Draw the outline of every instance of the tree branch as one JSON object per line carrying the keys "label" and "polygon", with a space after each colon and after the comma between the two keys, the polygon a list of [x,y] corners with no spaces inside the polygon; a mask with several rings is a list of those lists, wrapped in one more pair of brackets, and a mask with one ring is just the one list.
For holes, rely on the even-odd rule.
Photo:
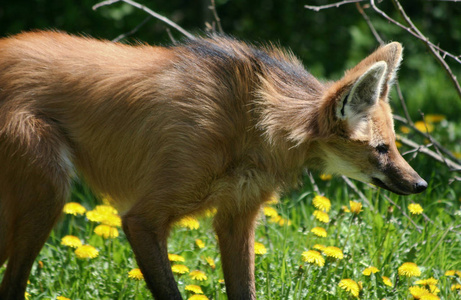
{"label": "tree branch", "polygon": [[118,2],[122,2],[126,3],[143,11],[147,13],[153,17],[163,22],[172,27],[180,32],[188,38],[193,40],[197,38],[196,37],[171,20],[153,11],[147,7],[134,1],[130,0],[108,0],[99,3],[93,6],[93,10],[95,10],[103,6],[111,5]]}
{"label": "tree branch", "polygon": [[138,25],[135,28],[128,32],[123,34],[121,34],[111,41],[113,42],[117,42],[129,36],[134,34],[135,33],[144,25],[151,19],[152,19],[152,16],[148,16]]}
{"label": "tree branch", "polygon": [[453,160],[455,165],[459,165],[460,161],[447,149],[441,145],[438,141],[433,138],[430,134],[422,132],[415,127],[414,124],[409,123],[406,119],[398,115],[393,115],[394,120],[398,121],[410,127],[417,133],[425,138],[429,139],[434,145],[436,147],[439,149],[452,160]]}
{"label": "tree branch", "polygon": [[224,34],[224,33],[223,29],[221,25],[221,21],[218,14],[216,9],[215,0],[211,0],[211,6],[210,4],[209,8],[212,12],[216,22],[217,28],[218,26],[218,31],[220,34]]}
{"label": "tree branch", "polygon": [[367,204],[371,211],[374,211],[374,209],[370,202],[366,197],[357,187],[349,178],[343,175],[341,177],[346,183],[349,187],[353,189],[356,194]]}
{"label": "tree branch", "polygon": [[422,34],[407,15],[403,8],[397,0],[392,0],[396,6],[399,12],[405,20],[410,27],[408,27],[391,18],[384,12],[377,7],[374,0],[370,0],[370,3],[373,9],[387,20],[405,30],[420,40],[424,42],[434,57],[442,66],[451,79],[460,99],[461,99],[461,87],[456,77],[453,73],[451,69],[445,61],[440,55],[439,52],[442,52],[444,56],[448,56],[461,63],[460,58],[444,50],[430,42],[428,38]]}
{"label": "tree branch", "polygon": [[327,9],[335,7],[337,8],[338,7],[345,4],[355,3],[365,1],[363,0],[345,0],[343,1],[327,5],[317,6],[305,5],[304,7],[307,9],[313,10],[317,12],[323,9]]}
{"label": "tree branch", "polygon": [[[359,12],[362,16],[366,22],[371,31],[375,38],[379,43],[380,45],[384,45],[384,41],[383,40],[373,25],[370,19],[359,3],[356,3],[356,7]],[[409,123],[413,125],[413,122],[408,112],[408,110],[400,88],[399,82],[396,79],[395,86],[396,90],[403,110],[406,118]]]}

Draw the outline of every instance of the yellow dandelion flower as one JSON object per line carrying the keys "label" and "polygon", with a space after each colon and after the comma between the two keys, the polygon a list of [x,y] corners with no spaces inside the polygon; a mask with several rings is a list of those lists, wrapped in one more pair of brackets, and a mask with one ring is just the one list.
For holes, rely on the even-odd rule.
{"label": "yellow dandelion flower", "polygon": [[430,292],[431,293],[435,295],[437,295],[440,291],[440,289],[435,285],[431,285],[433,284],[427,286]]}
{"label": "yellow dandelion flower", "polygon": [[290,220],[288,219],[286,219],[282,217],[280,217],[277,222],[279,224],[277,225],[284,226],[285,224],[289,226],[292,224]]}
{"label": "yellow dandelion flower", "polygon": [[196,285],[187,285],[185,288],[186,291],[190,291],[196,294],[203,294],[203,291],[200,286]]}
{"label": "yellow dandelion flower", "polygon": [[57,296],[56,300],[70,300],[72,299],[62,296]]}
{"label": "yellow dandelion flower", "polygon": [[354,280],[350,279],[343,279],[338,283],[339,287],[348,292],[352,295],[352,296],[357,297],[359,296],[359,292],[360,290],[359,286]]}
{"label": "yellow dandelion flower", "polygon": [[329,212],[331,208],[331,203],[329,199],[325,197],[320,195],[316,195],[313,200],[313,204],[317,209],[325,212]]}
{"label": "yellow dandelion flower", "polygon": [[461,284],[457,283],[458,284],[453,284],[451,287],[451,291],[460,290],[461,290]]}
{"label": "yellow dandelion flower", "polygon": [[317,244],[316,244],[312,247],[315,249],[323,252],[323,251],[326,247],[325,245]]}
{"label": "yellow dandelion flower", "polygon": [[426,122],[426,123],[422,121],[418,121],[414,123],[414,126],[420,131],[426,133],[426,132],[429,133],[433,131],[434,129],[434,128],[433,124]]}
{"label": "yellow dandelion flower", "polygon": [[332,175],[328,174],[322,174],[324,173],[320,174],[320,179],[324,181],[328,181],[332,179]]}
{"label": "yellow dandelion flower", "polygon": [[214,268],[216,267],[214,259],[211,257],[205,257],[205,260],[212,269],[216,269]]}
{"label": "yellow dandelion flower", "polygon": [[98,205],[91,211],[89,211],[85,214],[89,221],[101,223],[105,225],[116,227],[121,227],[121,219],[116,209],[111,206],[107,205]]}
{"label": "yellow dandelion flower", "polygon": [[185,262],[185,258],[183,256],[175,254],[172,254],[168,253],[168,257],[169,261],[174,262]]}
{"label": "yellow dandelion flower", "polygon": [[91,258],[95,258],[99,255],[99,251],[94,247],[90,245],[83,245],[79,247],[74,251],[74,252],[78,258],[82,259]]}
{"label": "yellow dandelion flower", "polygon": [[44,265],[43,261],[38,261],[38,265],[41,270],[44,266]]}
{"label": "yellow dandelion flower", "polygon": [[209,208],[211,209],[207,209],[205,212],[205,217],[212,217],[216,215],[217,211],[217,209],[215,208]]}
{"label": "yellow dandelion flower", "polygon": [[102,200],[101,201],[104,205],[111,206],[113,206],[110,204],[114,203],[114,202],[113,198],[106,194],[102,195],[100,196],[102,196]]}
{"label": "yellow dandelion flower", "polygon": [[415,215],[419,215],[423,212],[423,208],[418,204],[412,203],[408,205],[408,210],[409,210],[411,214]]}
{"label": "yellow dandelion flower", "polygon": [[174,264],[176,265],[172,265],[172,269],[173,273],[181,274],[185,274],[189,272],[189,268],[187,266],[178,264]]}
{"label": "yellow dandelion flower", "polygon": [[224,279],[220,279],[219,278],[218,283],[222,284],[226,284],[225,283]]}
{"label": "yellow dandelion flower", "polygon": [[205,243],[200,239],[196,239],[195,241],[195,245],[196,244],[198,248],[203,249],[205,247]]}
{"label": "yellow dandelion flower", "polygon": [[26,300],[30,300],[31,295],[27,292],[25,292],[24,297]]}
{"label": "yellow dandelion flower", "polygon": [[274,215],[276,216],[272,216],[269,221],[269,222],[273,223],[277,223],[283,218],[279,215]]}
{"label": "yellow dandelion flower", "polygon": [[115,227],[121,227],[121,223],[122,224],[120,216],[119,216],[115,214],[107,214],[103,219],[101,222],[102,224]]}
{"label": "yellow dandelion flower", "polygon": [[421,296],[425,294],[429,293],[429,289],[428,291],[425,287],[415,286],[411,286],[409,289],[410,292],[413,297],[417,299],[420,299]]}
{"label": "yellow dandelion flower", "polygon": [[370,276],[372,274],[379,272],[379,269],[373,266],[369,266],[371,267],[368,267],[361,273],[366,276]]}
{"label": "yellow dandelion flower", "polygon": [[329,223],[330,220],[328,214],[325,212],[319,210],[315,210],[313,214],[315,218],[319,221],[323,223]]}
{"label": "yellow dandelion flower", "polygon": [[327,237],[327,232],[324,228],[320,227],[315,227],[311,229],[311,232],[315,234],[316,236],[323,237]]}
{"label": "yellow dandelion flower", "polygon": [[128,272],[128,277],[131,279],[137,280],[141,280],[145,278],[144,277],[140,269],[139,268],[135,268]]}
{"label": "yellow dandelion flower", "polygon": [[115,238],[119,236],[119,232],[118,232],[117,228],[110,226],[102,224],[95,227],[94,232],[96,234],[106,239],[111,238]]}
{"label": "yellow dandelion flower", "polygon": [[278,216],[278,213],[275,208],[268,206],[266,206],[263,208],[263,212],[265,216],[269,217],[273,217]]}
{"label": "yellow dandelion flower", "polygon": [[315,264],[320,267],[323,267],[325,263],[325,259],[323,257],[318,251],[313,250],[309,250],[302,253],[302,260],[311,264]]}
{"label": "yellow dandelion flower", "polygon": [[351,212],[349,208],[348,207],[343,205],[341,208],[345,213],[350,213]]}
{"label": "yellow dandelion flower", "polygon": [[95,210],[90,210],[92,211],[88,211],[86,214],[87,219],[92,222],[99,222],[101,221],[103,217],[100,213]]}
{"label": "yellow dandelion flower", "polygon": [[436,285],[438,284],[438,280],[432,277],[431,278],[419,280],[415,282],[415,284],[422,285]]}
{"label": "yellow dandelion flower", "polygon": [[406,134],[410,133],[411,129],[409,127],[405,126],[400,126],[400,131],[405,134]]}
{"label": "yellow dandelion flower", "polygon": [[179,220],[177,224],[181,227],[188,228],[192,230],[197,229],[200,227],[199,221],[195,218],[190,216],[187,216]]}
{"label": "yellow dandelion flower", "polygon": [[208,297],[204,296],[206,295],[195,294],[193,295],[192,296],[187,299],[189,300],[208,300]]}
{"label": "yellow dandelion flower", "polygon": [[455,270],[448,270],[447,272],[446,270],[445,276],[454,276],[456,275],[461,278],[461,271]]}
{"label": "yellow dandelion flower", "polygon": [[382,276],[383,283],[388,286],[391,287],[393,287],[393,284],[390,278],[385,276]]}
{"label": "yellow dandelion flower", "polygon": [[263,255],[267,253],[267,249],[266,248],[262,243],[256,242],[254,244],[254,250],[256,255]]}
{"label": "yellow dandelion flower", "polygon": [[207,277],[205,273],[201,271],[197,270],[196,270],[189,273],[189,276],[194,280],[202,281],[207,280]]}
{"label": "yellow dandelion flower", "polygon": [[355,214],[359,214],[362,210],[362,203],[355,201],[349,201],[350,207],[350,211]]}
{"label": "yellow dandelion flower", "polygon": [[65,235],[61,240],[61,245],[68,246],[68,247],[77,248],[83,245],[81,241],[78,237],[71,235]]}
{"label": "yellow dandelion flower", "polygon": [[430,293],[426,293],[426,294],[421,295],[420,300],[440,300],[440,298],[434,294]]}
{"label": "yellow dandelion flower", "polygon": [[424,116],[426,117],[425,118],[426,122],[433,123],[438,123],[446,119],[446,116],[438,114],[428,114]]}
{"label": "yellow dandelion flower", "polygon": [[279,203],[280,201],[278,195],[272,195],[270,199],[266,202],[266,205],[274,205]]}
{"label": "yellow dandelion flower", "polygon": [[103,214],[115,214],[117,215],[118,213],[117,208],[116,210],[113,206],[105,204],[106,205],[97,205],[95,208],[95,210]]}
{"label": "yellow dandelion flower", "polygon": [[85,214],[86,210],[86,208],[80,204],[75,202],[70,202],[66,204],[65,204],[63,208],[63,212],[66,214],[70,214],[76,216],[82,215]]}
{"label": "yellow dandelion flower", "polygon": [[344,257],[344,255],[341,249],[337,247],[333,246],[327,246],[323,251],[323,252],[326,256],[331,257],[338,259],[343,259]]}
{"label": "yellow dandelion flower", "polygon": [[398,274],[401,276],[411,277],[414,276],[420,276],[421,274],[421,272],[418,266],[414,263],[410,262],[407,262],[403,264],[398,268]]}

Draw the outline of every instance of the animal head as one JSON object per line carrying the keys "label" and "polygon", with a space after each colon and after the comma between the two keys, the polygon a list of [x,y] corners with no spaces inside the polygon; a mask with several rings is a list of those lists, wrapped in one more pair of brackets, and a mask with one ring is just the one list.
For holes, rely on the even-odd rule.
{"label": "animal head", "polygon": [[393,120],[388,99],[388,94],[402,58],[402,47],[399,43],[395,42],[381,47],[354,67],[346,72],[343,78],[329,86],[323,97],[322,104],[323,120],[327,120],[324,127],[328,128],[328,137],[319,142],[320,148],[323,153],[325,172],[339,174],[384,188],[398,194],[409,194],[423,192],[428,185],[401,156],[396,146]]}

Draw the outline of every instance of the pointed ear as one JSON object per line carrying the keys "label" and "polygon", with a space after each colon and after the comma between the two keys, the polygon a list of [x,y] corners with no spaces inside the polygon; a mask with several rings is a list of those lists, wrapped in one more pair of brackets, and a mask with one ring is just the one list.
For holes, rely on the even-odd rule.
{"label": "pointed ear", "polygon": [[348,120],[355,120],[359,119],[373,106],[377,103],[383,87],[386,73],[388,68],[387,63],[383,61],[379,61],[372,65],[353,83],[352,87],[346,95],[339,102],[336,109],[336,114],[339,119]]}
{"label": "pointed ear", "polygon": [[387,96],[389,90],[392,85],[397,73],[399,67],[402,60],[402,51],[403,49],[401,44],[397,42],[392,42],[375,50],[374,52],[364,59],[355,67],[350,70],[349,74],[353,74],[362,73],[362,70],[367,68],[372,65],[378,62],[382,61],[386,63],[387,67],[384,78],[384,84],[380,96],[382,98],[385,100]]}
{"label": "pointed ear", "polygon": [[386,62],[388,68],[385,77],[385,82],[389,85],[391,85],[396,77],[397,72],[399,67],[402,60],[402,51],[403,49],[401,44],[397,42],[392,42],[380,48],[381,52],[379,56],[382,56],[382,60]]}

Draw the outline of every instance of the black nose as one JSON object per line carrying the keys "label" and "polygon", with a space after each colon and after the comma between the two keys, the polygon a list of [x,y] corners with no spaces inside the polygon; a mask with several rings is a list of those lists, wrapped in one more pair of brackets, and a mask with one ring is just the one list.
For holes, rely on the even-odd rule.
{"label": "black nose", "polygon": [[424,191],[425,189],[426,191],[427,186],[427,182],[424,180],[423,179],[419,180],[416,184],[415,182],[414,188],[414,192],[416,193],[420,193]]}

